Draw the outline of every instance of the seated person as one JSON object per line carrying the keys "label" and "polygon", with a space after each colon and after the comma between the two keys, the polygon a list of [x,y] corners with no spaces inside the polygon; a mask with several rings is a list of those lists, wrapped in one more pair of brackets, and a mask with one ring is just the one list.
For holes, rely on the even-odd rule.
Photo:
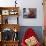
{"label": "seated person", "polygon": [[32,28],[28,28],[30,29],[26,29],[28,30],[26,31],[21,43],[22,46],[41,46],[40,42],[38,41],[37,36],[33,29]]}

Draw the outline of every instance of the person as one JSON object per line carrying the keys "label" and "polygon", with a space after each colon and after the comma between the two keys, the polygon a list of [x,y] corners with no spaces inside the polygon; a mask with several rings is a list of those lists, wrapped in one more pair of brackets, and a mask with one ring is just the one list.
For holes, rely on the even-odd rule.
{"label": "person", "polygon": [[41,46],[41,45],[38,39],[37,40],[37,35],[36,34],[32,28],[31,28],[27,29],[27,31],[25,33],[24,37],[22,39],[21,46]]}

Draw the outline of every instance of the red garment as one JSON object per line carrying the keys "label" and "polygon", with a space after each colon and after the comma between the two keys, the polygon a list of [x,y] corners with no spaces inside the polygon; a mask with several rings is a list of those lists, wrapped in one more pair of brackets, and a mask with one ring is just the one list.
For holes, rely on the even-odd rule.
{"label": "red garment", "polygon": [[[27,31],[25,33],[24,37],[23,37],[21,45],[24,46],[26,46],[25,39],[29,39],[28,38],[33,36],[36,37],[37,36],[33,29],[31,28],[27,29]],[[34,45],[37,46],[41,46],[38,41],[38,44]]]}

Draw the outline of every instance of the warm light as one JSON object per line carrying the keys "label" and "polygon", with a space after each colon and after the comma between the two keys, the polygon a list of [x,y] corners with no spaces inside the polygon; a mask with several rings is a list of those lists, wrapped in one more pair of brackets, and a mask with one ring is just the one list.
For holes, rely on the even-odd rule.
{"label": "warm light", "polygon": [[14,11],[13,9],[12,11]]}
{"label": "warm light", "polygon": [[16,31],[18,30],[14,29],[15,32],[18,32]]}

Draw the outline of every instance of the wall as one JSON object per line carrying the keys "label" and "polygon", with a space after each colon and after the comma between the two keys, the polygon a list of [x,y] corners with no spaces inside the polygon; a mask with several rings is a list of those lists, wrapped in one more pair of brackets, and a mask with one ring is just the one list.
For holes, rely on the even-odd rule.
{"label": "wall", "polygon": [[[20,14],[19,20],[19,24],[22,26],[43,26],[43,11],[42,0],[17,0],[18,5],[20,8],[19,14]],[[23,16],[23,8],[37,8],[37,18],[35,19],[24,19]],[[8,7],[11,6],[15,6],[15,5],[14,1],[16,0],[8,0],[10,1],[6,0],[0,0],[0,6],[4,7],[5,5],[5,7],[8,6]]]}

